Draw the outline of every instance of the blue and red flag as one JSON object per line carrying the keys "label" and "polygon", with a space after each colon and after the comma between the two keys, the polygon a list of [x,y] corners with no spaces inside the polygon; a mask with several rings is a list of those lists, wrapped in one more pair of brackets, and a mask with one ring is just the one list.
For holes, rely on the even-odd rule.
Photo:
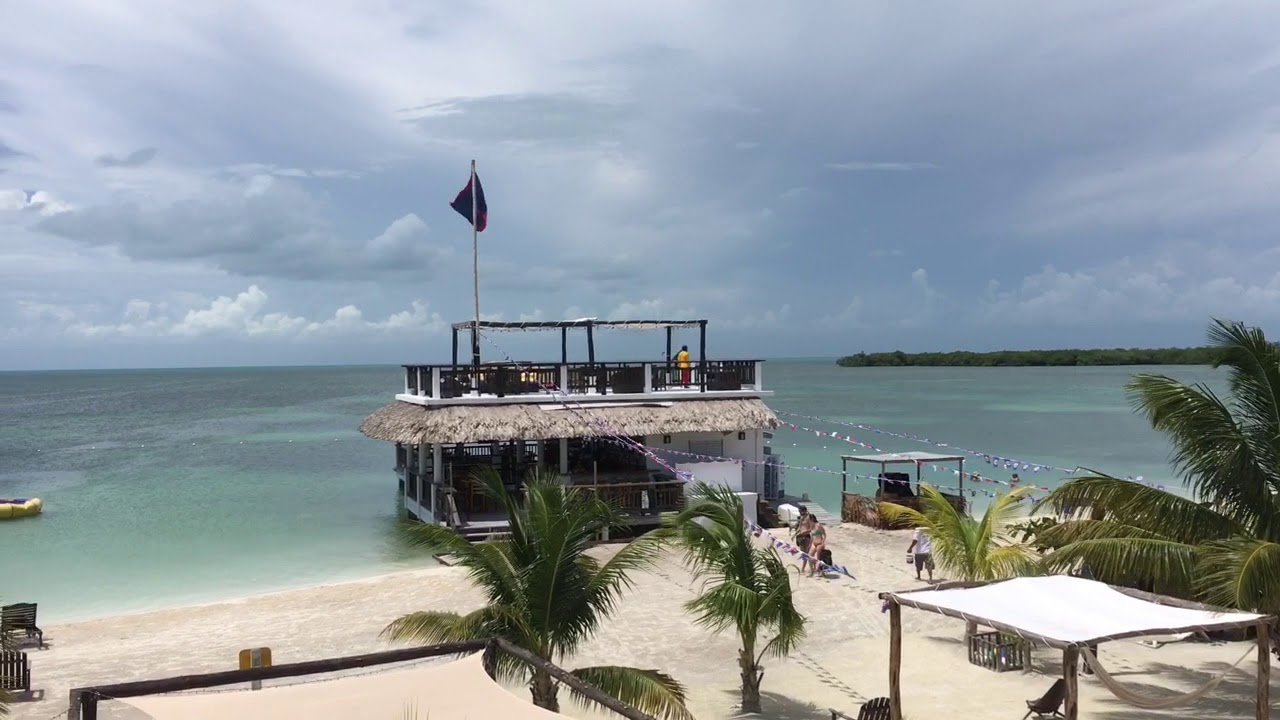
{"label": "blue and red flag", "polygon": [[[473,169],[470,181],[458,194],[451,204],[452,208],[469,221],[477,232],[483,232],[487,226],[487,205],[483,189],[478,176]],[[472,218],[473,204],[476,217]]]}

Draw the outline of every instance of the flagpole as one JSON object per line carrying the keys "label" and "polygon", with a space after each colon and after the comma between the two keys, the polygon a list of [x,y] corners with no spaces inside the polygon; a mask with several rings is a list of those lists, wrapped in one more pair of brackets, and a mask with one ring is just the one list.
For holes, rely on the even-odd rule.
{"label": "flagpole", "polygon": [[480,363],[480,314],[478,272],[478,198],[476,190],[476,163],[474,158],[471,162],[471,193],[472,209],[471,214],[473,229],[473,280],[474,302],[474,322],[472,339],[473,349],[473,384],[477,382]]}

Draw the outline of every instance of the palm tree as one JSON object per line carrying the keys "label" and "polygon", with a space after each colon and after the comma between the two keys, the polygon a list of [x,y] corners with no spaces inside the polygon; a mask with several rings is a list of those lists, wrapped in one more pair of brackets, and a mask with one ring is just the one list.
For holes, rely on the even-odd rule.
{"label": "palm tree", "polygon": [[1217,605],[1269,613],[1280,610],[1280,422],[1280,351],[1259,329],[1215,319],[1208,330],[1209,343],[1221,354],[1214,368],[1226,368],[1230,396],[1221,399],[1205,384],[1186,384],[1161,374],[1137,374],[1126,386],[1133,407],[1172,442],[1172,462],[1191,498],[1102,474],[1069,481],[1039,502],[1071,517],[1044,534],[1059,548],[1047,558],[1048,567],[1059,569],[1086,566],[1096,578],[1119,584],[1143,586],[1161,593],[1198,598]]}
{"label": "palm tree", "polygon": [[[533,472],[527,477],[524,503],[508,492],[497,471],[487,468],[475,474],[488,495],[504,508],[511,522],[509,538],[474,545],[446,527],[418,523],[405,528],[404,537],[412,545],[453,555],[487,597],[487,606],[465,614],[441,611],[415,612],[395,620],[382,631],[385,638],[429,644],[500,637],[553,664],[574,653],[614,611],[623,591],[632,585],[627,573],[648,565],[654,557],[659,538],[642,538],[629,543],[603,563],[585,553],[604,531],[625,528],[625,517],[613,506],[582,489],[563,485],[555,473]],[[662,718],[689,718],[683,686],[663,672],[618,666],[593,666],[571,671],[580,679],[625,702]],[[559,710],[558,684],[548,673],[506,659],[497,665],[502,677],[527,681],[534,704],[554,712]]]}
{"label": "palm tree", "polygon": [[[698,578],[707,580],[700,595],[686,603],[686,609],[695,614],[698,623],[717,633],[733,628],[740,638],[739,662],[741,677],[741,712],[761,713],[760,684],[763,673],[760,662],[767,653],[781,658],[788,654],[804,635],[805,618],[795,607],[788,573],[785,565],[772,546],[757,546],[744,522],[742,499],[726,487],[697,483],[691,495],[693,500],[680,514],[668,518],[663,532],[676,538],[685,551],[686,560]],[[771,631],[774,635],[760,646],[762,633]]]}
{"label": "palm tree", "polygon": [[[927,484],[920,484],[920,510],[884,501],[880,504],[881,512],[892,522],[901,522],[924,529],[931,537],[933,557],[950,578],[962,581],[977,581],[1003,579],[1029,573],[1035,564],[1030,548],[1010,536],[1011,523],[1018,515],[1018,505],[1031,489],[1024,486],[998,496],[989,504],[980,520],[957,508],[936,488]],[[967,622],[966,635],[976,633],[976,623]]]}

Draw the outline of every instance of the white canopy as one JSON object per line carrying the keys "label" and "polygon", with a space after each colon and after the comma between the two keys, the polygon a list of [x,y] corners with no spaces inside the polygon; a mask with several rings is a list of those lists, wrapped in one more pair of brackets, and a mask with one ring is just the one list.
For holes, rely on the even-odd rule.
{"label": "white canopy", "polygon": [[419,718],[434,720],[474,720],[478,718],[502,718],[506,720],[563,720],[566,716],[536,707],[525,697],[518,697],[493,680],[484,670],[482,652],[461,659],[327,681],[243,691],[162,695],[130,698],[127,702],[155,720],[347,720],[351,718],[385,718],[389,720],[404,717],[406,708],[413,707]]}
{"label": "white canopy", "polygon": [[841,457],[845,460],[861,462],[891,464],[946,462],[954,462],[964,460],[965,456],[939,454],[921,451],[910,451],[899,453],[888,453],[864,455],[845,455]]}
{"label": "white canopy", "polygon": [[1103,583],[1065,575],[1017,578],[976,587],[891,593],[885,596],[903,605],[976,621],[1003,630],[1014,631],[1054,646],[1083,645],[1120,638],[1194,631],[1238,628],[1254,624],[1266,616],[1239,612],[1216,612],[1158,604],[1122,593]]}

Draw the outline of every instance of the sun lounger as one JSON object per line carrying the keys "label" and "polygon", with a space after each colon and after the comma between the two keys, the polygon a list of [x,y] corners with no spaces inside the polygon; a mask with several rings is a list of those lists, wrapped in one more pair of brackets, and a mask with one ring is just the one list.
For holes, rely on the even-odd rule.
{"label": "sun lounger", "polygon": [[40,647],[44,647],[43,632],[36,624],[37,614],[37,605],[33,603],[17,603],[0,608],[0,634],[9,635],[22,633],[26,639],[37,638]]}
{"label": "sun lounger", "polygon": [[0,690],[30,692],[30,668],[27,654],[19,651],[0,651]]}
{"label": "sun lounger", "polygon": [[886,697],[878,697],[870,700],[862,705],[856,720],[890,720],[890,699]]}
{"label": "sun lounger", "polygon": [[1064,718],[1059,709],[1065,698],[1066,685],[1065,680],[1060,677],[1040,699],[1026,701],[1029,710],[1022,720],[1026,720],[1034,714],[1038,717],[1042,718],[1046,716]]}

